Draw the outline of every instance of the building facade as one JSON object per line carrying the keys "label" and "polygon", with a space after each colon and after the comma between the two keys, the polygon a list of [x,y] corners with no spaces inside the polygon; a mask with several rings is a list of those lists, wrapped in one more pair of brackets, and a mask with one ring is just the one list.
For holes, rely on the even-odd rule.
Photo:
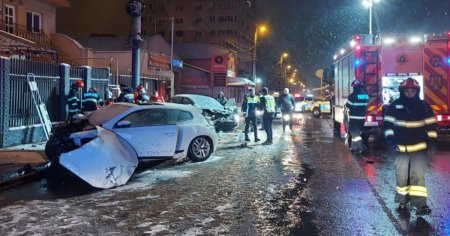
{"label": "building facade", "polygon": [[254,42],[253,40],[255,29],[255,12],[256,8],[255,1],[231,0],[144,0],[146,7],[142,19],[142,31],[143,35],[151,35],[160,34],[169,42],[171,41],[173,24],[173,37],[175,44],[180,43],[210,43],[233,52],[236,58],[237,74],[243,76],[250,76],[252,72],[252,51]]}

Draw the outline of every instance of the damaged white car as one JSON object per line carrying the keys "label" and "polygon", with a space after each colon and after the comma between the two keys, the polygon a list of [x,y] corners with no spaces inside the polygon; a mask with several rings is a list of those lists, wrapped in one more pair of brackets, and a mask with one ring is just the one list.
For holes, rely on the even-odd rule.
{"label": "damaged white car", "polygon": [[207,160],[217,147],[218,137],[214,128],[195,107],[169,103],[159,104],[139,105],[127,103],[117,103],[100,109],[80,119],[72,121],[66,124],[54,127],[52,135],[46,146],[46,153],[55,168],[63,167],[93,186],[99,188],[109,188],[125,184],[131,176],[140,161],[151,160],[160,160],[187,157],[195,162]]}

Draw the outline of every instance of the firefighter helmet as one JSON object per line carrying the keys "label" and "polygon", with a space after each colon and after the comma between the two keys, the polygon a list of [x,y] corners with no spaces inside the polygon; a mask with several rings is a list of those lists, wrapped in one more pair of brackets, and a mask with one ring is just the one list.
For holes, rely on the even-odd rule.
{"label": "firefighter helmet", "polygon": [[84,84],[83,80],[76,80],[75,83],[74,83],[77,88],[84,88]]}
{"label": "firefighter helmet", "polygon": [[412,88],[415,89],[420,89],[420,86],[418,82],[414,79],[410,77],[409,77],[400,84],[400,89]]}
{"label": "firefighter helmet", "polygon": [[97,92],[97,88],[93,86],[94,87],[92,87],[88,90],[92,92]]}
{"label": "firefighter helmet", "polygon": [[354,80],[351,84],[352,87],[363,86],[363,83],[359,80]]}
{"label": "firefighter helmet", "polygon": [[263,87],[261,91],[261,92],[263,95],[267,95],[268,93],[268,88],[267,87]]}

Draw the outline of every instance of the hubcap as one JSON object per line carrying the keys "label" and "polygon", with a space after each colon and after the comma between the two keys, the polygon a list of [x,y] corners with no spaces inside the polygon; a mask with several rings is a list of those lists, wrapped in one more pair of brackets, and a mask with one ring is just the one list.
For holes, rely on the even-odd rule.
{"label": "hubcap", "polygon": [[194,155],[199,158],[205,158],[210,154],[211,148],[210,143],[204,138],[200,138],[202,137],[195,139],[192,146],[192,150]]}

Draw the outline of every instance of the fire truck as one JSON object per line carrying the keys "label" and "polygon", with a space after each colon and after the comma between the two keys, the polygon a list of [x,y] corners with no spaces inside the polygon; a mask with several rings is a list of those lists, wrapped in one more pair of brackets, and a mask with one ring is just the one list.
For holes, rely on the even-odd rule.
{"label": "fire truck", "polygon": [[333,60],[334,96],[332,111],[334,122],[334,129],[344,137],[346,133],[345,128],[346,118],[344,112],[344,106],[351,91],[351,81],[356,80],[363,82],[365,90],[370,98],[366,113],[366,117],[362,137],[367,138],[370,134],[380,135],[383,118],[383,112],[391,102],[399,97],[399,84],[410,76],[419,82],[421,89],[419,96],[431,105],[439,125],[438,137],[450,133],[450,116],[448,108],[450,101],[450,84],[449,80],[450,74],[449,66],[450,62],[450,32],[433,35],[390,34],[374,36],[366,34],[355,35],[335,53]]}

